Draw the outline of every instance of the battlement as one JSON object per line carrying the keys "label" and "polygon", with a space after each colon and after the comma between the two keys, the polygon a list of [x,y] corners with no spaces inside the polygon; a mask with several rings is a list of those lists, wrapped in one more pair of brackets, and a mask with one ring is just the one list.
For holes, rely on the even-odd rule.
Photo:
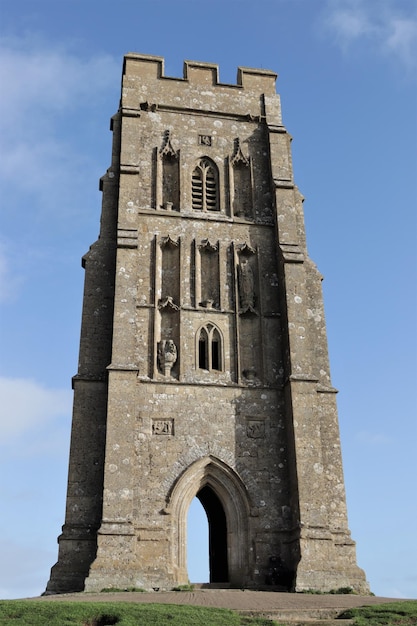
{"label": "battlement", "polygon": [[269,95],[276,93],[276,85],[277,74],[270,70],[241,67],[237,69],[237,85],[223,83],[219,82],[219,68],[218,64],[186,60],[183,66],[183,78],[165,76],[163,57],[133,53],[127,53],[124,58],[123,76],[140,77],[147,81],[165,80],[189,83],[198,86],[206,85],[213,87],[239,89],[258,92]]}

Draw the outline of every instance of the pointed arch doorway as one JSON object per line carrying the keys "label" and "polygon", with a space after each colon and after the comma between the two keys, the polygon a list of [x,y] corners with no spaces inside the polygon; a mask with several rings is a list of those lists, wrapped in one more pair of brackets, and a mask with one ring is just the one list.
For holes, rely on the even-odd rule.
{"label": "pointed arch doorway", "polygon": [[196,495],[206,513],[208,521],[208,530],[209,540],[208,544],[209,550],[209,583],[220,583],[229,582],[228,556],[227,552],[228,548],[227,543],[227,526],[226,515],[221,502],[214,491],[209,485],[205,485]]}
{"label": "pointed arch doorway", "polygon": [[173,488],[167,510],[173,517],[173,568],[179,583],[188,583],[187,560],[187,513],[192,500],[197,497],[207,514],[209,533],[210,582],[228,582],[234,585],[244,585],[249,576],[249,557],[247,541],[248,530],[249,502],[246,490],[241,480],[234,470],[215,457],[209,456],[194,462],[179,478]]}

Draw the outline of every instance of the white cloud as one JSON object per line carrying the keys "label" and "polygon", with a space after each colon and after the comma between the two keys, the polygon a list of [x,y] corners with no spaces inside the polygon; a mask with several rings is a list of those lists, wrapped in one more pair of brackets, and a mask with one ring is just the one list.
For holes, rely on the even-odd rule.
{"label": "white cloud", "polygon": [[[360,37],[369,36],[375,29],[363,9],[355,4],[348,3],[343,6],[338,4],[337,7],[330,11],[326,21],[328,29],[332,31],[333,34],[341,44],[344,47]],[[332,4],[332,7],[336,6]]]}
{"label": "white cloud", "polygon": [[[36,140],[32,143],[22,138],[11,143],[11,147],[7,152],[7,156],[4,160],[1,176],[8,186],[27,193],[32,199],[31,205],[27,207],[32,213],[35,209],[35,202],[38,203],[39,211],[44,212],[55,208],[55,214],[63,216],[68,210],[66,204],[69,200],[73,205],[70,210],[74,215],[79,207],[73,198],[79,194],[86,177],[86,173],[92,168],[86,157],[76,151],[69,141],[59,136],[55,138],[46,136],[42,141]],[[22,177],[22,164],[24,164],[24,174]]]}
{"label": "white cloud", "polygon": [[0,302],[4,303],[13,301],[19,292],[20,287],[23,282],[23,277],[18,274],[14,269],[9,255],[8,254],[4,243],[0,242]]}
{"label": "white cloud", "polygon": [[[35,429],[37,433],[58,419],[71,414],[72,394],[71,390],[48,389],[33,380],[28,379],[0,377],[0,396],[1,400],[0,427],[0,442],[4,444],[32,433]],[[35,451],[40,452],[38,446]]]}
{"label": "white cloud", "polygon": [[7,120],[7,124],[21,122],[26,114],[30,118],[27,122],[37,122],[36,115],[40,113],[63,112],[76,107],[87,100],[90,107],[103,93],[114,85],[114,77],[120,73],[120,66],[111,55],[99,55],[86,60],[60,49],[52,49],[48,46],[27,38],[5,38],[0,46],[0,77],[4,88],[0,109],[3,120]]}
{"label": "white cloud", "polygon": [[323,24],[324,30],[344,52],[350,51],[359,43],[366,42],[379,54],[390,58],[408,70],[415,70],[417,66],[417,18],[413,9],[408,14],[398,6],[394,0],[385,0],[385,2],[372,3],[365,0],[329,0],[323,15]]}
{"label": "white cloud", "polygon": [[362,443],[369,444],[374,446],[385,445],[391,445],[394,443],[392,438],[382,433],[364,431],[360,431],[357,435],[358,440]]}
{"label": "white cloud", "polygon": [[[119,82],[120,63],[109,55],[97,55],[85,60],[62,49],[56,49],[29,38],[3,40],[0,46],[0,79],[3,89],[0,105],[0,135],[3,145],[0,175],[4,205],[11,210],[25,206],[34,215],[39,212],[51,216],[73,215],[79,210],[83,199],[90,197],[91,193],[85,194],[83,184],[89,175],[89,183],[91,191],[91,174],[97,170],[97,150],[95,145],[88,145],[88,135],[96,118],[93,110],[104,116],[103,121],[113,113],[117,102],[117,95],[113,93]],[[100,166],[99,177],[108,166],[107,162]],[[108,96],[112,97],[107,109],[105,102]]]}
{"label": "white cloud", "polygon": [[390,21],[385,43],[387,51],[391,51],[410,68],[416,67],[417,59],[417,19],[411,20],[398,17],[393,17]]}

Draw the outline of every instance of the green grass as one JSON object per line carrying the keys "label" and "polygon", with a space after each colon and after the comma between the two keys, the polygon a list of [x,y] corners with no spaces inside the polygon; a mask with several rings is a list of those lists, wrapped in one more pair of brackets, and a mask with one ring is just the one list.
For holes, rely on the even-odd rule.
{"label": "green grass", "polygon": [[340,619],[347,618],[353,618],[355,626],[417,626],[417,601],[399,601],[396,602],[350,609],[344,612],[340,615]]}
{"label": "green grass", "polygon": [[192,584],[183,584],[185,585],[180,585],[172,588],[173,591],[193,591],[194,589],[194,585]]}
{"label": "green grass", "polygon": [[270,620],[244,617],[233,611],[224,609],[177,605],[149,604],[141,604],[118,602],[98,602],[100,603],[55,601],[6,600],[0,602],[0,626],[151,626],[272,626],[277,623]]}
{"label": "green grass", "polygon": [[[87,602],[79,601],[69,602],[62,600],[6,600],[0,602],[0,626],[177,626],[277,626],[276,622],[262,618],[242,617],[236,612],[225,609],[177,605],[151,604],[139,604],[127,602]],[[362,607],[347,610],[340,617],[340,624],[343,626],[343,618],[353,618],[355,626],[417,626],[417,601],[399,601],[392,603]]]}

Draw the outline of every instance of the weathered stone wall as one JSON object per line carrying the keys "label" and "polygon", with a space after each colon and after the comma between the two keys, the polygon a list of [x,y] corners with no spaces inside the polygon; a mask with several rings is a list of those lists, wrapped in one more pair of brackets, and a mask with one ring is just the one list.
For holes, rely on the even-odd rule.
{"label": "weathered stone wall", "polygon": [[168,588],[188,581],[186,562],[186,517],[192,498],[199,497],[206,509],[213,535],[221,535],[226,547],[221,561],[215,554],[222,541],[209,549],[215,578],[234,585],[258,587],[268,584],[323,590],[350,585],[363,592],[367,587],[364,574],[356,565],[355,549],[348,530],[334,389],[331,385],[319,272],[307,256],[301,196],[293,183],[289,136],[282,124],[279,98],[275,91],[274,72],[239,68],[237,85],[219,84],[217,66],[186,61],[183,80],[164,77],[162,58],[130,54],[125,57],[120,110],[111,122],[114,135],[112,165],[104,178],[101,236],[86,257],[86,281],[79,372],[75,379],[75,397],[66,525],[60,540],[60,555],[47,588],[49,592],[131,586]]}

